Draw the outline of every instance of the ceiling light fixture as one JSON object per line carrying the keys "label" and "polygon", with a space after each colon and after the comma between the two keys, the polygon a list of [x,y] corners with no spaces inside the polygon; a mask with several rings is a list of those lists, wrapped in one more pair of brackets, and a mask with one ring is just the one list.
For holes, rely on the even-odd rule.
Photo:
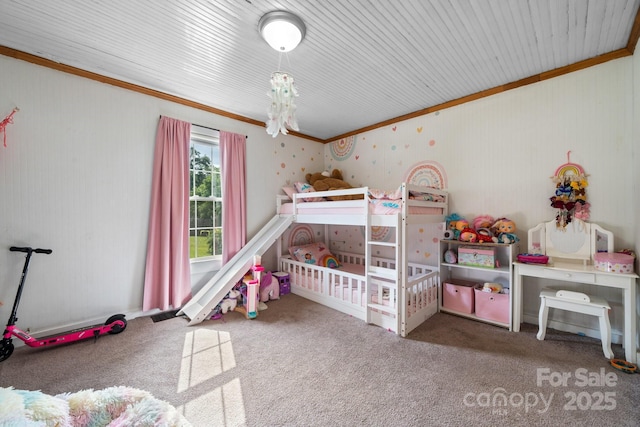
{"label": "ceiling light fixture", "polygon": [[306,29],[304,22],[298,16],[286,11],[272,11],[263,15],[258,24],[258,28],[261,35],[268,44],[274,49],[280,52],[288,52],[296,48],[305,37]]}
{"label": "ceiling light fixture", "polygon": [[[296,112],[295,98],[298,94],[293,77],[288,73],[280,71],[280,61],[277,72],[272,73],[271,80],[271,89],[268,95],[271,99],[271,104],[268,110],[268,119],[266,123],[266,131],[275,138],[279,133],[288,134],[287,128],[297,131],[299,130],[295,114]],[[298,46],[305,36],[306,30],[305,23],[297,16],[287,11],[273,11],[263,15],[258,24],[258,29],[261,35],[270,46],[280,53],[280,60],[283,53],[289,52]]]}

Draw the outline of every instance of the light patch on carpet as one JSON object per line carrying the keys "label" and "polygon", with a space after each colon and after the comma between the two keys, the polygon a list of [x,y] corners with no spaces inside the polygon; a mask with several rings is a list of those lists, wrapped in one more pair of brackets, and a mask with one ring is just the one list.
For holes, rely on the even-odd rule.
{"label": "light patch on carpet", "polygon": [[179,393],[213,378],[223,372],[227,371],[236,367],[236,362],[232,346],[230,334],[226,332],[203,329],[197,329],[197,330],[186,333],[184,342],[180,372],[177,390]]}
{"label": "light patch on carpet", "polygon": [[193,425],[216,425],[229,427],[246,425],[246,416],[242,393],[240,378],[236,378],[221,387],[218,387],[188,402],[180,408]]}
{"label": "light patch on carpet", "polygon": [[[201,329],[196,329],[185,334],[180,373],[178,381],[178,393],[186,391],[191,388],[210,380],[224,372],[237,367],[229,332]],[[195,425],[209,425],[240,426],[246,425],[246,418],[241,385],[239,378],[235,378],[222,386],[216,388],[191,400],[181,407],[182,413]]]}

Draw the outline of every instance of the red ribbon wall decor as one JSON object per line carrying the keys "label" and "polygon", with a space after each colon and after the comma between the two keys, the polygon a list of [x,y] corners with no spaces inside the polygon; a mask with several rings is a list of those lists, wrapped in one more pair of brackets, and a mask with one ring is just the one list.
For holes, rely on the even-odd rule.
{"label": "red ribbon wall decor", "polygon": [[6,140],[6,126],[13,123],[13,117],[15,113],[19,111],[19,108],[15,107],[9,115],[4,118],[0,124],[0,133],[3,133],[4,145],[4,147],[7,147]]}

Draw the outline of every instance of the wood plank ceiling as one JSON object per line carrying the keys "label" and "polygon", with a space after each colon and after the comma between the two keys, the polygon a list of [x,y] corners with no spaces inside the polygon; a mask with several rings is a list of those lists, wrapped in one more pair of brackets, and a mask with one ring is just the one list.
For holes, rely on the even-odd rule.
{"label": "wood plank ceiling", "polygon": [[[133,85],[173,97],[259,125],[266,120],[270,74],[276,70],[288,71],[294,76],[299,93],[298,108],[299,135],[326,142],[400,118],[418,114],[570,70],[632,54],[638,37],[638,12],[640,0],[412,0],[392,1],[374,0],[335,0],[322,2],[311,0],[109,0],[7,0],[0,2],[0,53],[68,71],[96,78],[127,87]],[[296,50],[284,55],[272,50],[258,34],[257,25],[261,15],[273,10],[288,10],[305,20],[307,36]]]}

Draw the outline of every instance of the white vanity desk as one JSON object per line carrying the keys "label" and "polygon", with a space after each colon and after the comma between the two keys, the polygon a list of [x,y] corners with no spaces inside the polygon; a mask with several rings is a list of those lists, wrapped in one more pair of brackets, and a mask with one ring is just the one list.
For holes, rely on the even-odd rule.
{"label": "white vanity desk", "polygon": [[624,321],[624,341],[625,357],[628,362],[637,363],[636,318],[636,280],[639,276],[635,274],[626,274],[612,273],[595,270],[592,265],[584,267],[580,265],[556,262],[552,265],[537,265],[514,262],[513,296],[514,300],[512,330],[518,333],[522,319],[523,277],[529,277],[544,278],[576,283],[582,283],[623,289]]}
{"label": "white vanity desk", "polygon": [[512,330],[518,332],[522,323],[523,277],[531,277],[622,289],[624,310],[624,341],[625,357],[628,362],[637,363],[637,337],[636,292],[636,280],[639,276],[635,274],[612,273],[595,269],[592,262],[593,255],[600,246],[598,241],[606,240],[605,247],[609,252],[613,252],[613,235],[594,224],[583,223],[581,229],[564,231],[559,235],[554,221],[541,224],[529,231],[529,253],[535,250],[552,257],[549,264],[529,264],[514,262],[513,294]]}

